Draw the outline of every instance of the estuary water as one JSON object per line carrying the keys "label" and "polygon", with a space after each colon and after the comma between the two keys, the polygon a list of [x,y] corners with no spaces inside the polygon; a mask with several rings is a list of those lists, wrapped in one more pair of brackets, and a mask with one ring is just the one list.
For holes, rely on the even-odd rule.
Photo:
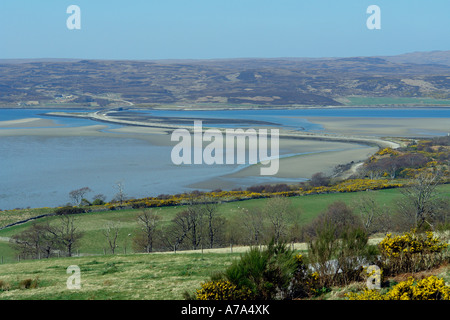
{"label": "estuary water", "polygon": [[[41,136],[21,135],[0,137],[0,209],[7,209],[33,207],[53,207],[67,204],[70,200],[69,192],[86,186],[93,190],[85,197],[91,201],[95,194],[104,194],[109,202],[117,192],[116,186],[119,181],[129,197],[138,198],[163,194],[174,194],[192,190],[189,185],[235,172],[243,167],[238,165],[202,165],[192,166],[186,165],[176,166],[171,161],[170,154],[173,147],[150,144],[147,140],[126,137],[68,136]],[[196,111],[179,111],[149,110],[137,112],[159,117],[185,117],[187,125],[193,125],[188,119],[213,119],[220,120],[216,126],[242,127],[250,120],[262,121],[296,130],[319,131],[323,129],[320,125],[310,122],[300,117],[315,116],[331,117],[442,118],[450,118],[450,109],[396,109],[380,109],[351,108],[347,109],[248,110]],[[63,111],[74,112],[83,110],[27,109],[0,109],[0,121],[15,120],[27,118],[38,118],[51,119],[61,127],[76,127],[102,124],[107,125],[109,129],[119,128],[120,125],[101,123],[87,119],[43,116],[46,112]],[[255,177],[242,180],[240,185],[243,189],[253,184],[276,182],[295,182],[306,180],[301,177],[281,180],[269,177]],[[279,150],[282,155],[291,152],[288,150]],[[306,146],[302,152],[306,153],[310,151]],[[9,127],[0,130],[8,130],[13,128]],[[233,120],[228,123],[227,119]]]}

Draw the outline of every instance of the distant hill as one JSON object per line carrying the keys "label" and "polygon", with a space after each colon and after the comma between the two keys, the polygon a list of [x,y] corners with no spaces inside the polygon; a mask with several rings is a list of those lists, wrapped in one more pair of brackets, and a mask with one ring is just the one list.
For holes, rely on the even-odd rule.
{"label": "distant hill", "polygon": [[240,59],[125,61],[57,59],[0,60],[0,106],[19,107],[35,106],[58,107],[64,106],[107,107],[134,105],[153,106],[165,105],[222,106],[338,106],[343,104],[348,97],[380,97],[403,98],[450,99],[450,51],[413,53],[387,57],[362,57],[310,59],[306,58]]}
{"label": "distant hill", "polygon": [[410,53],[394,56],[390,56],[382,57],[386,60],[397,63],[404,63],[427,64],[437,64],[446,65],[450,66],[450,51],[433,51],[429,52],[416,52]]}

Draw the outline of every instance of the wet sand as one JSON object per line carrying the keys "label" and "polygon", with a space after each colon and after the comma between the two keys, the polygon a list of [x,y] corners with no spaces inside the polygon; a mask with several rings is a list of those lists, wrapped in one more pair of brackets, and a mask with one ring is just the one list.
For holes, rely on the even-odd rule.
{"label": "wet sand", "polygon": [[450,132],[450,121],[446,118],[382,118],[340,117],[305,117],[308,121],[322,125],[328,133],[348,135],[359,135],[385,137],[423,137],[437,135],[445,135]]}
{"label": "wet sand", "polygon": [[[426,130],[443,130],[450,127],[447,119],[395,119],[319,117],[307,117],[309,121],[323,125],[325,130],[318,133],[283,130],[280,131],[280,154],[290,157],[280,158],[278,174],[271,176],[280,182],[298,179],[309,179],[314,173],[321,172],[330,174],[335,166],[352,162],[356,163],[366,159],[383,147],[389,146],[394,148],[398,146],[396,142],[382,139],[383,136],[397,137],[411,135],[411,128]],[[80,127],[69,127],[59,126],[49,127],[53,121],[45,119],[34,119],[34,118],[0,122],[0,136],[47,136],[51,137],[74,136],[86,136],[142,139],[158,146],[173,146],[178,142],[171,142],[170,137],[174,127],[167,126],[159,127],[153,123],[146,127],[143,122],[136,125],[129,123],[122,123],[123,127],[112,129],[103,124]],[[227,189],[239,187],[239,180],[260,176],[260,165],[253,165],[231,174],[195,183],[188,187],[198,189]],[[305,152],[309,154],[296,155]],[[103,121],[110,120],[103,117]]]}
{"label": "wet sand", "polygon": [[[311,178],[314,173],[321,172],[331,175],[334,168],[338,165],[352,162],[357,163],[365,160],[379,150],[379,147],[359,146],[353,144],[333,143],[337,147],[346,147],[348,148],[340,151],[317,151],[320,147],[320,142],[316,144],[316,153],[306,154],[283,158],[279,159],[279,170],[277,174],[271,177],[276,178],[276,183],[288,183],[294,181],[300,181]],[[258,179],[260,176],[260,169],[262,164],[247,167],[235,173],[226,175],[216,178],[189,185],[189,187],[196,189],[206,189],[211,190],[215,188],[219,185],[225,186],[224,188],[230,189],[239,187],[239,180],[253,178]],[[357,149],[351,149],[356,147],[360,147]]]}
{"label": "wet sand", "polygon": [[38,118],[23,118],[25,119],[12,120],[4,121],[0,121],[0,128],[27,128],[48,127],[59,126],[61,125],[55,123],[53,120]]}

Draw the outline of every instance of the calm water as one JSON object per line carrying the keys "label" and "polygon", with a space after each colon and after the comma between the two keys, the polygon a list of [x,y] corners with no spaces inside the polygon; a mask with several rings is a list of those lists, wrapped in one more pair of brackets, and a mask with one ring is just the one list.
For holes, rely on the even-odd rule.
{"label": "calm water", "polygon": [[[116,184],[122,182],[126,195],[138,198],[165,193],[177,193],[187,190],[181,186],[200,181],[204,178],[217,176],[218,168],[214,166],[183,166],[179,167],[172,165],[170,157],[171,147],[154,146],[143,140],[122,138],[84,137],[27,137],[10,137],[0,138],[0,209],[6,209],[29,206],[33,207],[54,206],[63,205],[70,201],[68,193],[72,190],[87,186],[93,190],[86,198],[91,199],[95,194],[104,193],[109,201],[117,193]],[[232,171],[234,167],[219,168],[227,173]]]}
{"label": "calm water", "polygon": [[[124,138],[94,137],[49,137],[21,136],[0,138],[0,209],[10,209],[20,207],[49,207],[63,205],[70,201],[68,194],[72,190],[87,186],[94,191],[86,196],[89,200],[98,193],[106,195],[108,201],[117,193],[116,184],[121,182],[127,195],[135,198],[188,191],[187,185],[230,173],[241,168],[235,165],[223,166],[174,166],[170,158],[171,147],[155,146],[144,140]],[[190,111],[140,111],[162,117],[174,117],[181,116],[194,119],[204,118],[254,120],[266,121],[299,130],[321,130],[320,126],[310,123],[306,120],[289,118],[293,116],[328,116],[383,117],[429,117],[450,118],[450,109],[397,109],[393,110],[383,109],[310,109],[306,110],[280,110]],[[100,124],[92,120],[41,116],[45,112],[70,110],[42,110],[0,109],[0,121],[13,120],[25,118],[48,118],[63,126],[82,126]],[[260,183],[280,182],[271,177],[251,177],[236,182],[244,187]],[[110,128],[119,127],[112,124]]]}
{"label": "calm water", "polygon": [[[205,118],[220,119],[227,119],[250,120],[265,121],[293,129],[312,131],[323,129],[321,125],[314,124],[300,117],[362,117],[393,118],[450,118],[450,108],[438,108],[434,109],[426,108],[416,108],[412,109],[396,108],[384,108],[380,109],[366,108],[342,108],[338,109],[334,108],[312,108],[310,109],[276,109],[254,110],[228,110],[206,111],[184,111],[163,110],[135,111],[139,113],[160,117],[179,117],[197,119]],[[216,125],[212,124],[211,127],[218,126],[222,127],[235,126],[234,124],[227,124]],[[186,122],[185,125],[192,125],[192,122]]]}

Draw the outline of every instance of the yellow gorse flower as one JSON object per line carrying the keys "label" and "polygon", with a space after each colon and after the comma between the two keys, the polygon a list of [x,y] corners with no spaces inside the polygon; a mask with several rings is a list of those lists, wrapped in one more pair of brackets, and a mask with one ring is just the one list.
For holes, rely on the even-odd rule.
{"label": "yellow gorse flower", "polygon": [[430,276],[421,280],[417,281],[412,278],[399,283],[393,287],[390,291],[383,295],[379,291],[366,289],[360,293],[349,293],[345,296],[350,300],[450,300],[450,287],[446,285],[444,279],[434,276]]}
{"label": "yellow gorse flower", "polygon": [[196,296],[198,300],[245,300],[250,298],[251,294],[251,290],[246,288],[240,289],[235,285],[228,281],[224,280],[220,280],[216,281],[209,281],[202,284],[200,289],[196,290]]}

